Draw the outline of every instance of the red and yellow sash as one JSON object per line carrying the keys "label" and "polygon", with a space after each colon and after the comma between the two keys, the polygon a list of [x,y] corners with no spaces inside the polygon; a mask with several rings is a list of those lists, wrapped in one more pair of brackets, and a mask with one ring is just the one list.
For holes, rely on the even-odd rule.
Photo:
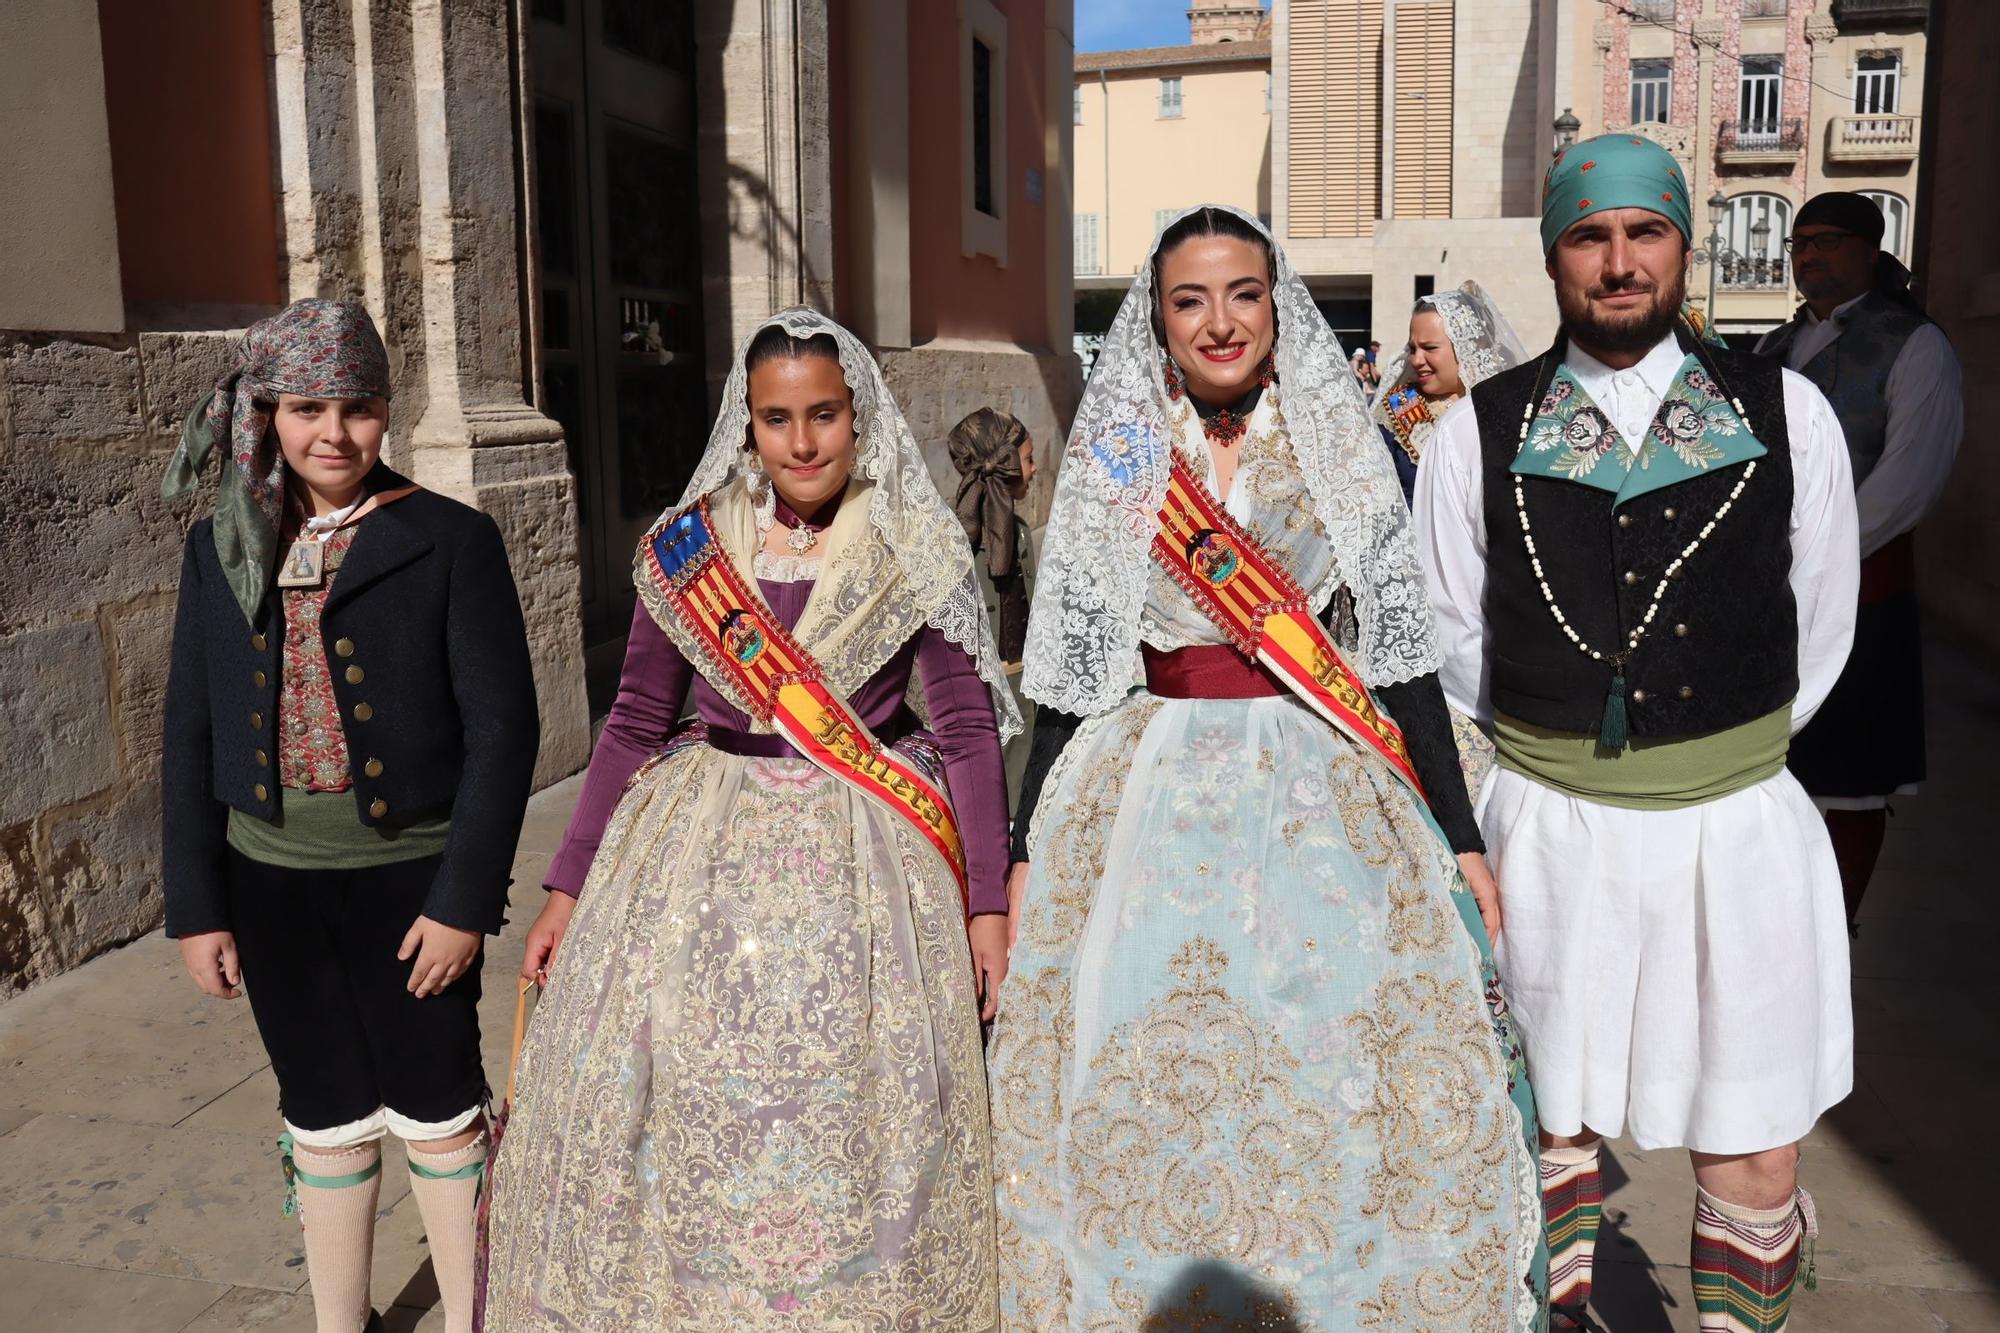
{"label": "red and yellow sash", "polygon": [[741,576],[711,530],[706,500],[659,528],[648,542],[651,571],[665,603],[704,651],[712,666],[726,674],[753,705],[756,715],[808,759],[906,821],[943,857],[965,895],[967,880],[962,839],[948,801],[927,778],[879,742],[846,702],[824,684],[822,667],[797,642]]}
{"label": "red and yellow sash", "polygon": [[1308,706],[1379,758],[1421,798],[1424,794],[1400,730],[1375,707],[1365,686],[1312,613],[1304,589],[1249,537],[1177,455],[1152,545],[1153,555],[1244,656],[1271,669]]}

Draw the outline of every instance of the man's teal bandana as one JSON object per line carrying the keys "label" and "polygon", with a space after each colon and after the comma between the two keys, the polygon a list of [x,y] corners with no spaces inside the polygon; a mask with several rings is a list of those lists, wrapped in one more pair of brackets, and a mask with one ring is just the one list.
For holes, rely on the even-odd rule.
{"label": "man's teal bandana", "polygon": [[1671,152],[1651,140],[1630,134],[1607,134],[1585,140],[1558,152],[1546,175],[1542,198],[1541,239],[1545,254],[1552,249],[1563,232],[1578,220],[1601,211],[1624,208],[1643,208],[1666,217],[1692,245],[1692,215],[1685,175]]}

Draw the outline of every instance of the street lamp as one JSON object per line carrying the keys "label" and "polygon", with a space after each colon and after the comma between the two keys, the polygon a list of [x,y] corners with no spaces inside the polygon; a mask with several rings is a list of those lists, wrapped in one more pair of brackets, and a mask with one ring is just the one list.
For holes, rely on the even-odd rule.
{"label": "street lamp", "polygon": [[[1722,263],[1735,263],[1741,256],[1724,246],[1721,228],[1729,210],[1730,199],[1718,189],[1707,201],[1711,222],[1711,231],[1706,239],[1705,249],[1696,252],[1696,261],[1708,263],[1709,271],[1707,304],[1705,314],[1711,329],[1717,324],[1715,307],[1717,271]],[[1764,228],[1764,236],[1768,238],[1769,230],[1768,223],[1760,223]]]}
{"label": "street lamp", "polygon": [[[1761,218],[1749,228],[1749,234],[1752,246],[1752,257],[1757,264],[1768,266],[1773,263],[1768,243],[1772,230],[1768,215]],[[1768,272],[1758,276],[1769,278]]]}
{"label": "street lamp", "polygon": [[1571,108],[1566,107],[1553,123],[1555,135],[1555,151],[1559,152],[1574,145],[1581,128],[1581,122],[1573,113]]}

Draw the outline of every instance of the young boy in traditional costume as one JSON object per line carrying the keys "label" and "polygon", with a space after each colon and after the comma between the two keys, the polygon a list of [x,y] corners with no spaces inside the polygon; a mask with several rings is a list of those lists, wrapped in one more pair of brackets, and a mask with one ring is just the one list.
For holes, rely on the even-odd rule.
{"label": "young boy in traditional costume", "polygon": [[187,534],[165,711],[163,859],[167,927],[200,989],[220,998],[248,997],[279,1086],[289,1211],[299,1212],[319,1333],[354,1333],[370,1321],[369,1276],[384,1136],[402,1138],[451,1333],[471,1330],[475,1200],[485,1159],[484,1084],[476,1010],[483,936],[499,929],[540,735],[523,617],[497,526],[478,511],[413,485],[380,462],[390,390],[386,349],[359,302],[307,299],[252,327],[239,346],[235,368],[190,416],[162,491],[181,495],[220,452],[217,510]]}

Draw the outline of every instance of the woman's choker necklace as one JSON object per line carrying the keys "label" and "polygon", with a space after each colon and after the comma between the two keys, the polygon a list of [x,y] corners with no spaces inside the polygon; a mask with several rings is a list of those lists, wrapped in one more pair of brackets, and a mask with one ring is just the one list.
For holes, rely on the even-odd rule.
{"label": "woman's choker necklace", "polygon": [[1205,403],[1187,388],[1185,377],[1176,363],[1169,357],[1165,368],[1166,386],[1170,399],[1177,400],[1184,394],[1196,412],[1207,440],[1218,447],[1228,447],[1238,442],[1246,432],[1249,420],[1264,391],[1276,379],[1272,358],[1267,354],[1255,380],[1244,395],[1228,406],[1212,406]]}
{"label": "woman's choker necklace", "polygon": [[1264,384],[1260,381],[1232,405],[1225,407],[1212,407],[1190,393],[1188,397],[1200,420],[1205,437],[1212,443],[1221,447],[1228,447],[1238,442],[1246,432],[1249,420],[1262,396]]}
{"label": "woman's choker necklace", "polygon": [[841,505],[842,495],[837,494],[821,505],[812,517],[801,516],[782,496],[774,496],[775,504],[774,517],[779,524],[790,530],[785,541],[787,548],[801,555],[811,551],[817,540],[817,535],[829,527]]}

